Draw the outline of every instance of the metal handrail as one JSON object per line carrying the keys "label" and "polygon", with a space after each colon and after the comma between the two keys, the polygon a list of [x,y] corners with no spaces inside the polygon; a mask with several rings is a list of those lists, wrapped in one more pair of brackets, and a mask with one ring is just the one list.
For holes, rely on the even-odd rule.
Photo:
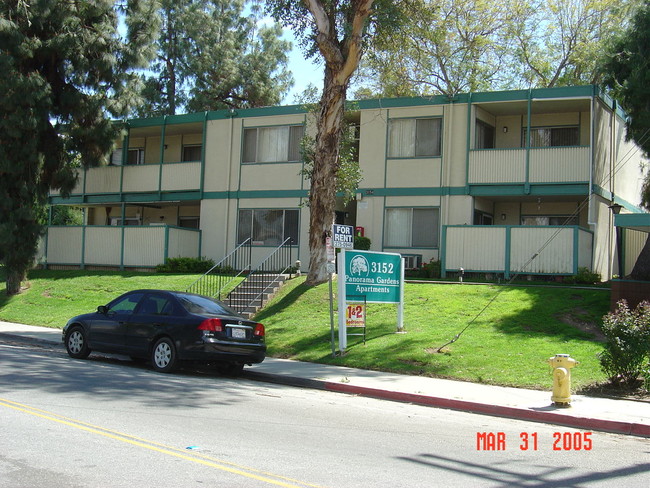
{"label": "metal handrail", "polygon": [[[187,288],[186,292],[197,293],[221,299],[222,292],[236,279],[246,272],[250,273],[252,266],[252,242],[250,238],[247,238],[225,257],[211,268]],[[244,253],[244,260],[245,264],[239,268],[237,261],[240,255],[247,251],[247,257]],[[226,267],[230,268],[234,271],[239,271],[234,275],[228,275],[224,276],[223,271]],[[230,277],[226,283],[223,283],[224,279]],[[216,283],[217,287],[212,286]],[[215,292],[213,288],[217,288]]]}
{"label": "metal handrail", "polygon": [[[245,281],[241,283],[228,295],[227,299],[229,306],[240,312],[252,306],[258,301],[260,307],[264,305],[264,298],[266,293],[274,284],[280,282],[279,277],[292,267],[292,253],[291,238],[287,238],[275,249],[253,270],[249,274]],[[237,304],[233,302],[234,297],[244,295],[248,292],[256,293],[256,288],[261,288],[256,295],[251,298],[243,304]],[[266,280],[267,277],[271,279]]]}

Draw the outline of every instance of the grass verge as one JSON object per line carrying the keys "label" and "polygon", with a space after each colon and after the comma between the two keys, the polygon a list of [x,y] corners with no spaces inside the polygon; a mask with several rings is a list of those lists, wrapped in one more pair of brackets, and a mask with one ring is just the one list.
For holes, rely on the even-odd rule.
{"label": "grass verge", "polygon": [[[406,283],[404,323],[407,334],[396,334],[396,305],[369,304],[367,312],[367,341],[365,346],[358,337],[350,337],[346,356],[333,357],[331,352],[328,286],[307,287],[302,278],[288,281],[271,303],[256,316],[267,327],[267,340],[270,356],[369,369],[529,388],[550,389],[552,381],[547,359],[557,353],[569,353],[581,363],[572,372],[574,391],[606,380],[596,357],[603,348],[596,335],[603,315],[608,311],[609,294],[601,289],[582,289],[551,287],[507,287],[490,285]],[[0,276],[0,320],[61,328],[71,316],[92,311],[125,291],[141,288],[186,289],[198,276],[98,271],[62,271],[38,270],[30,272],[28,289],[16,296],[6,297],[4,277]],[[472,325],[453,343],[438,353],[437,349],[457,335],[474,319]],[[496,295],[490,306],[475,318]]]}

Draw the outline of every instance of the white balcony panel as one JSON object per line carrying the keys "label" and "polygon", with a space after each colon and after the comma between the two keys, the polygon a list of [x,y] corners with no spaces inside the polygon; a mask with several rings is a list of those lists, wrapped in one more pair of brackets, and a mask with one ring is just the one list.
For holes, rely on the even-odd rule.
{"label": "white balcony panel", "polygon": [[446,242],[446,269],[450,270],[461,268],[475,270],[495,271],[505,269],[506,228],[498,226],[469,226],[465,227],[447,227]]}
{"label": "white balcony panel", "polygon": [[490,150],[478,150],[470,152],[469,172],[468,179],[470,184],[489,184],[512,183],[521,183],[525,181],[525,170],[526,154],[524,149],[514,149],[506,150],[492,149]]}
{"label": "white balcony panel", "polygon": [[200,233],[197,231],[192,231],[173,228],[169,228],[168,251],[168,257],[172,258],[177,257],[198,257]]}
{"label": "white balcony panel", "polygon": [[200,188],[201,167],[201,162],[190,163],[186,162],[175,164],[166,164],[162,166],[162,191],[197,190]]}
{"label": "white balcony panel", "polygon": [[[121,166],[104,166],[106,167],[91,168],[86,173],[86,178],[85,193],[116,193],[120,191],[120,184]],[[78,187],[80,193],[83,187]],[[83,175],[79,177],[81,182]]]}
{"label": "white balcony panel", "polygon": [[49,227],[48,231],[47,254],[47,263],[60,264],[77,264],[82,262],[82,253],[83,227],[69,226],[63,227]]}
{"label": "white balcony panel", "polygon": [[552,148],[539,148],[531,149],[530,156],[529,178],[531,183],[580,182],[584,182],[589,180],[589,147],[554,147]]}
{"label": "white balcony panel", "polygon": [[578,259],[578,267],[585,267],[591,269],[593,258],[593,233],[580,229],[578,232],[578,248],[579,252]]}
{"label": "white balcony panel", "polygon": [[97,265],[116,266],[120,265],[121,243],[122,227],[91,226],[86,227],[85,246],[85,264],[90,265]]}
{"label": "white balcony panel", "polygon": [[122,192],[145,192],[158,191],[159,185],[161,164],[146,164],[142,165],[124,166]]}
{"label": "white balcony panel", "polygon": [[[574,236],[574,228],[546,227],[513,227],[511,241],[511,271],[525,274],[539,273],[573,274],[574,270],[573,262]],[[534,254],[538,254],[533,260]]]}
{"label": "white balcony panel", "polygon": [[149,267],[164,263],[165,257],[165,226],[147,227],[142,227],[134,226],[125,228],[124,245],[124,266],[142,266]]}

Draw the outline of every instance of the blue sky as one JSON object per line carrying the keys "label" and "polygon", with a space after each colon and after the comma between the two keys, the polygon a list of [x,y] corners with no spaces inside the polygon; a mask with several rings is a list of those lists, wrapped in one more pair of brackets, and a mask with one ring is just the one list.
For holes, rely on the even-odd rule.
{"label": "blue sky", "polygon": [[319,91],[322,90],[323,78],[323,67],[322,62],[314,64],[313,60],[305,60],[304,55],[295,41],[292,32],[288,29],[284,29],[284,39],[291,41],[294,49],[290,52],[288,69],[292,72],[294,79],[294,85],[290,92],[282,101],[282,105],[290,105],[295,103],[295,96],[300,94],[311,84],[317,87]]}

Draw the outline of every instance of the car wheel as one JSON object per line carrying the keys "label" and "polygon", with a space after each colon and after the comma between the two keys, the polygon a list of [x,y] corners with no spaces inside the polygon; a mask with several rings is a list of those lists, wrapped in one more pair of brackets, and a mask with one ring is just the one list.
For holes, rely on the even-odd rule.
{"label": "car wheel", "polygon": [[175,347],[170,338],[160,338],[155,344],[152,350],[151,359],[152,366],[155,371],[166,373],[171,372],[177,367],[177,357]]}
{"label": "car wheel", "polygon": [[72,327],[67,333],[66,336],[65,344],[67,352],[72,358],[79,359],[83,359],[87,358],[91,351],[88,344],[85,330],[79,326]]}

